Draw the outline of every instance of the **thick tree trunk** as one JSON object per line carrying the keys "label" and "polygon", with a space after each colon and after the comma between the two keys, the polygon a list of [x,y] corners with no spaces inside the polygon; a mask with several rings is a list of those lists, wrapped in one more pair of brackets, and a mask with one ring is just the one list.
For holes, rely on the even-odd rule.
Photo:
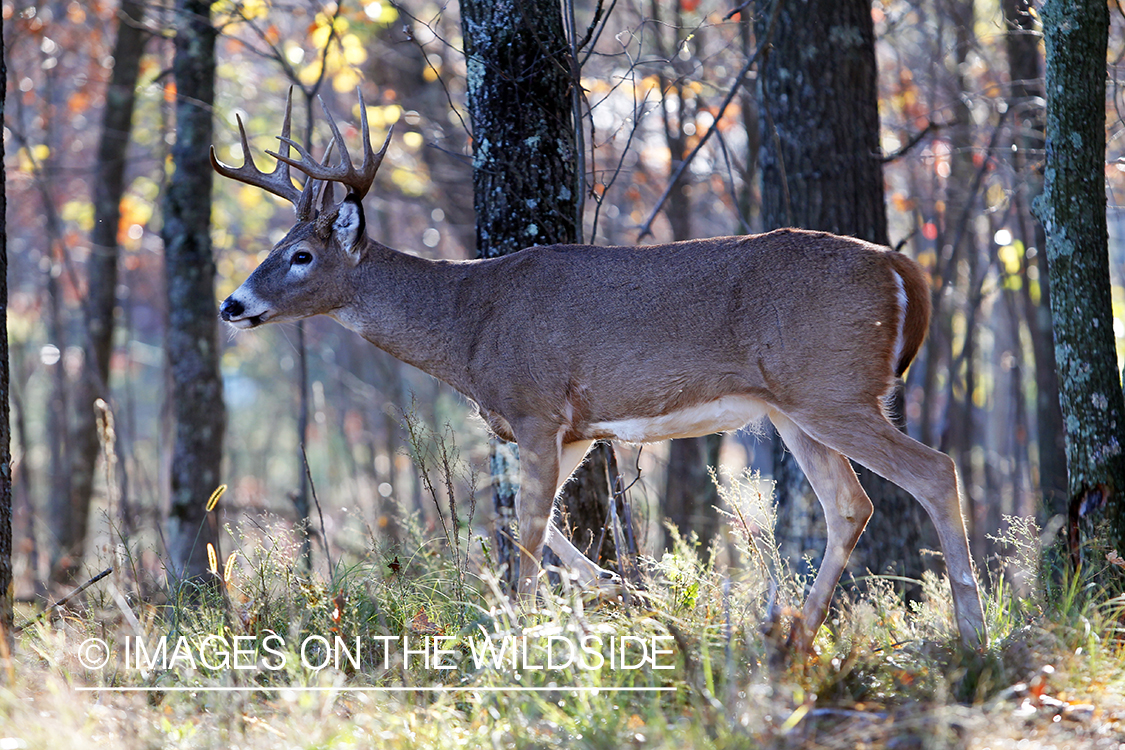
{"label": "thick tree trunk", "polygon": [[[575,126],[571,109],[572,62],[558,0],[468,0],[461,5],[463,37],[468,67],[467,103],[472,123],[474,199],[478,258],[497,257],[536,244],[578,242],[576,165],[581,155],[576,152]],[[561,497],[567,520],[575,528],[597,534],[605,521],[609,495],[605,480],[607,446],[598,445]],[[494,498],[500,525],[497,541],[499,562],[516,560],[508,526],[513,515],[515,486],[510,480],[514,458],[508,446],[493,445]],[[587,503],[591,491],[599,496],[598,502]],[[579,486],[585,499],[578,503]]]}
{"label": "thick tree trunk", "polygon": [[[886,245],[887,235],[880,151],[873,22],[867,0],[798,0],[783,2],[760,75],[759,112],[761,127],[762,220],[764,229],[788,226],[835,232]],[[856,563],[879,573],[892,566],[897,572],[916,577],[921,571],[922,510],[904,491],[862,469],[859,476],[877,509],[857,550]],[[816,499],[792,457],[777,440],[774,455],[779,521],[779,539],[790,558],[797,561],[809,553],[818,561],[826,543],[823,515],[816,507]],[[758,18],[761,25],[770,16],[759,9]]]}
{"label": "thick tree trunk", "polygon": [[147,33],[140,25],[145,7],[136,0],[123,0],[120,7],[118,32],[113,54],[114,65],[108,87],[95,168],[94,195],[95,222],[91,235],[91,255],[87,266],[88,290],[85,305],[85,333],[83,365],[71,400],[70,507],[72,519],[68,527],[69,538],[59,540],[69,564],[55,571],[60,581],[71,582],[82,558],[97,459],[100,445],[94,402],[100,398],[108,400],[109,361],[112,351],[117,284],[118,228],[120,217],[120,203],[125,187],[125,169],[140,62]]}
{"label": "thick tree trunk", "polygon": [[204,505],[219,483],[225,416],[220,373],[214,286],[215,269],[210,240],[212,172],[207,152],[212,142],[212,104],[214,99],[215,31],[210,22],[210,3],[205,0],[177,0],[174,68],[177,91],[176,109],[176,141],[172,150],[175,169],[166,193],[163,231],[169,316],[166,347],[174,425],[171,473],[171,502],[168,525],[169,570],[175,578],[203,578],[207,569],[207,543],[218,545],[218,526],[215,515],[208,516]]}
{"label": "thick tree trunk", "polygon": [[1047,126],[1045,187],[1034,208],[1046,231],[1046,245],[1061,406],[1065,424],[1071,549],[1072,558],[1077,563],[1080,532],[1089,531],[1088,522],[1104,517],[1109,521],[1109,545],[1116,550],[1125,549],[1125,516],[1121,511],[1121,493],[1125,488],[1125,406],[1116,359],[1109,277],[1105,179],[1105,124],[1106,62],[1109,21],[1108,5],[1097,0],[1047,0],[1042,9],[1046,56]]}

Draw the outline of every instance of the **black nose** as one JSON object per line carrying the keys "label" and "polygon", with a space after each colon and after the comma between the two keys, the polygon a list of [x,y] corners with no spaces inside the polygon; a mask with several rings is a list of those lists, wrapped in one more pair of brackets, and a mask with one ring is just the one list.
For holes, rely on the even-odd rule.
{"label": "black nose", "polygon": [[225,321],[229,322],[233,318],[240,317],[245,311],[244,307],[242,303],[232,298],[227,298],[222,304],[220,308],[220,317]]}

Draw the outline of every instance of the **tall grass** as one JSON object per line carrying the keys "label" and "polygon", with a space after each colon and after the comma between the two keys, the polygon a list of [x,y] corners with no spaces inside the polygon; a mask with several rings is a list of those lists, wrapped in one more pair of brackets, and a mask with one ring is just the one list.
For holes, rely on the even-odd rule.
{"label": "tall grass", "polygon": [[[368,531],[363,553],[342,556],[331,570],[310,573],[298,563],[299,541],[280,523],[249,521],[229,530],[239,542],[237,554],[189,604],[172,596],[140,598],[132,578],[120,575],[87,599],[87,607],[31,626],[20,634],[0,695],[0,747],[56,747],[62,735],[71,747],[552,747],[961,747],[969,736],[1019,736],[1029,720],[996,721],[1023,707],[1052,727],[1045,695],[1065,706],[1121,692],[1123,655],[1118,631],[1125,604],[1122,568],[1101,550],[1088,550],[1091,565],[1070,576],[1042,563],[1040,532],[1027,520],[1013,519],[998,533],[1011,552],[993,563],[986,609],[993,645],[982,655],[958,647],[947,581],[927,573],[919,602],[903,603],[893,581],[873,576],[860,586],[845,582],[808,660],[778,659],[777,644],[808,585],[777,552],[770,485],[750,473],[727,477],[720,483],[729,528],[711,551],[670,528],[671,550],[641,561],[647,580],[645,595],[618,602],[597,601],[567,582],[547,587],[534,607],[519,609],[504,595],[471,521],[475,491],[450,434],[416,430],[410,437],[426,488],[442,515],[440,530],[427,532],[418,513],[402,515],[403,543],[390,549]],[[152,651],[163,635],[170,653],[174,643],[256,643],[274,635],[277,655],[258,651],[244,669],[195,663],[159,664]],[[82,665],[78,647],[89,639],[105,641],[113,655],[101,669]],[[633,669],[614,661],[607,644],[623,643],[629,667],[640,661],[640,642],[661,653]],[[146,643],[146,662],[125,661],[124,643]],[[144,687],[150,693],[80,692],[85,687]],[[337,659],[337,639],[347,648],[363,644],[358,660]],[[566,663],[567,649],[585,644],[590,658]],[[417,652],[428,641],[442,651],[437,664]],[[487,652],[488,639],[518,651]]]}

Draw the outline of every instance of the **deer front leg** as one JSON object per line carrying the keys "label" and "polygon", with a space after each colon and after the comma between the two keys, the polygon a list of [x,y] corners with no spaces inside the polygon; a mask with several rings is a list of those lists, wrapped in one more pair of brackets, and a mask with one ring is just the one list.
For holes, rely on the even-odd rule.
{"label": "deer front leg", "polygon": [[[516,502],[517,519],[519,524],[521,552],[519,594],[525,601],[533,599],[543,556],[543,547],[550,547],[564,565],[577,573],[579,586],[586,587],[592,585],[613,593],[619,592],[620,579],[612,572],[600,567],[577,548],[551,518],[553,514],[555,497],[588,452],[593,442],[589,440],[561,445],[556,437],[549,447],[534,451],[521,444],[521,483]],[[542,490],[551,487],[549,495]],[[542,527],[543,518],[547,524]],[[525,443],[533,442],[525,438]]]}
{"label": "deer front leg", "polygon": [[794,622],[789,643],[800,652],[810,652],[815,635],[826,617],[834,590],[847,564],[851,554],[873,511],[872,503],[862,488],[854,471],[845,457],[812,438],[782,413],[771,412],[770,417],[787,447],[793,454],[809,481],[826,515],[827,543],[824,558],[804,605],[801,620]]}
{"label": "deer front leg", "polygon": [[[616,574],[599,566],[574,545],[552,520],[549,526],[547,544],[564,565],[578,573],[578,584],[584,588],[592,585],[613,593],[618,593],[621,581]],[[561,445],[559,452],[559,468],[555,497],[571,477],[574,471],[583,461],[594,441],[586,440]]]}
{"label": "deer front leg", "polygon": [[516,435],[520,451],[520,485],[516,500],[516,513],[519,532],[520,562],[518,593],[521,600],[526,604],[534,603],[544,548],[551,533],[564,538],[551,522],[555,492],[559,482],[559,450],[553,430],[526,429]]}

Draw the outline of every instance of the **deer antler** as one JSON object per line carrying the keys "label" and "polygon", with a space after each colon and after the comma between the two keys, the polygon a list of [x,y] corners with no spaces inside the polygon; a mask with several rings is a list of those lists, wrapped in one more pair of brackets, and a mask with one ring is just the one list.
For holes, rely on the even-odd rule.
{"label": "deer antler", "polygon": [[[371,146],[367,114],[362,92],[357,89],[361,115],[362,138],[364,149],[363,163],[358,171],[353,165],[336,122],[321,98],[321,104],[333,134],[333,141],[340,146],[341,158],[337,165],[330,167],[327,156],[323,164],[318,162],[299,144],[289,138],[287,133],[279,138],[285,147],[283,153],[266,152],[279,161],[295,167],[313,179],[339,183],[345,186],[359,198],[363,198],[369,190],[389,144],[391,136],[389,131],[386,141],[379,152],[375,153]],[[290,146],[301,155],[300,161],[289,156]]]}
{"label": "deer antler", "polygon": [[231,167],[220,162],[217,158],[214,146],[210,148],[210,158],[213,168],[220,174],[231,179],[263,189],[294,204],[298,221],[306,221],[311,217],[314,180],[308,178],[303,189],[298,189],[291,180],[288,158],[291,141],[289,137],[291,126],[292,92],[291,87],[287,95],[285,116],[280,137],[286,159],[278,157],[278,162],[273,171],[267,174],[258,169],[253,159],[245,128],[240,116],[236,116],[239,129],[244,160],[244,164],[238,168]]}

